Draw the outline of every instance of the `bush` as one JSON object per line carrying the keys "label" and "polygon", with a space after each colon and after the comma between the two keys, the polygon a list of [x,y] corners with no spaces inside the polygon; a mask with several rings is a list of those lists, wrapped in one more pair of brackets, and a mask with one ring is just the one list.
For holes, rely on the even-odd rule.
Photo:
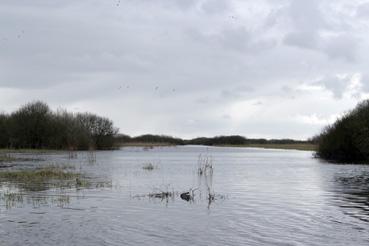
{"label": "bush", "polygon": [[362,162],[369,162],[369,101],[367,100],[357,105],[355,109],[349,112],[339,119],[333,124],[325,128],[318,138],[318,148],[317,155],[322,158],[331,161],[347,163]]}

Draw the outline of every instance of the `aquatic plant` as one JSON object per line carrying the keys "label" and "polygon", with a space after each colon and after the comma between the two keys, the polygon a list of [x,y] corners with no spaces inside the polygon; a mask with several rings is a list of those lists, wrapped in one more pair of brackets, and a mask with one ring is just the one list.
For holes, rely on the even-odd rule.
{"label": "aquatic plant", "polygon": [[213,172],[213,170],[212,157],[207,155],[203,157],[201,153],[198,158],[198,167],[197,172],[199,176],[203,175],[212,174]]}
{"label": "aquatic plant", "polygon": [[92,149],[91,148],[88,152],[87,157],[88,155],[88,162],[91,163],[95,163],[96,161],[96,152]]}
{"label": "aquatic plant", "polygon": [[151,171],[155,169],[156,167],[151,163],[145,163],[142,168],[143,169],[149,171]]}
{"label": "aquatic plant", "polygon": [[151,192],[148,196],[152,198],[158,198],[163,199],[167,198],[174,197],[175,193],[174,192],[162,191],[163,192],[152,193]]}

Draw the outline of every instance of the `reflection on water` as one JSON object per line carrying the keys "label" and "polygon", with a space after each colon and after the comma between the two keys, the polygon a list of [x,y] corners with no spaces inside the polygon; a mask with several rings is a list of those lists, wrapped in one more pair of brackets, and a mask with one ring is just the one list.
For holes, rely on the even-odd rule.
{"label": "reflection on water", "polygon": [[[369,167],[326,164],[314,159],[311,152],[233,148],[186,146],[182,147],[127,148],[117,151],[89,152],[21,153],[12,153],[11,157],[18,160],[0,164],[8,164],[0,172],[41,169],[52,166],[83,175],[67,179],[43,179],[39,182],[28,182],[1,178],[0,183],[0,245],[199,245],[369,245],[369,212],[368,201]],[[146,171],[143,167],[148,163],[155,163],[154,168]]]}
{"label": "reflection on water", "polygon": [[346,174],[340,174],[343,176],[338,176],[339,174],[336,174],[335,180],[337,187],[335,188],[339,191],[338,195],[340,198],[338,203],[341,208],[343,208],[345,213],[363,221],[369,222],[369,172],[363,171],[358,174],[354,174],[354,175],[350,173]]}
{"label": "reflection on water", "polygon": [[52,206],[64,207],[70,203],[71,197],[67,194],[54,195],[36,194],[29,194],[6,191],[0,194],[0,201],[4,204],[6,209],[19,208],[23,207],[26,205],[32,206],[34,208],[39,208],[43,206],[54,205]]}

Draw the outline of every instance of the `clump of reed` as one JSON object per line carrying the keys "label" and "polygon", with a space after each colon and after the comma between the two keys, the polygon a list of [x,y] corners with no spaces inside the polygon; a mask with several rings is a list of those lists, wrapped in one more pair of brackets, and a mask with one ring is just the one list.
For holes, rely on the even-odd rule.
{"label": "clump of reed", "polygon": [[172,190],[169,189],[170,185],[171,184],[166,185],[164,189],[157,188],[153,188],[153,192],[150,193],[146,195],[136,195],[132,197],[134,198],[138,198],[138,199],[142,198],[147,197],[151,199],[160,199],[161,201],[165,201],[168,203],[170,198],[171,199],[174,200],[177,193],[172,189]]}
{"label": "clump of reed", "polygon": [[92,149],[91,148],[88,152],[88,162],[91,163],[96,163],[96,152]]}
{"label": "clump of reed", "polygon": [[198,175],[202,176],[203,175],[212,175],[213,173],[213,164],[212,157],[207,155],[204,156],[203,157],[201,153],[198,158],[198,167],[197,171]]}
{"label": "clump of reed", "polygon": [[151,163],[145,163],[142,168],[143,169],[149,171],[151,171],[157,168]]}
{"label": "clump of reed", "polygon": [[77,150],[76,152],[75,148],[71,148],[70,146],[68,153],[68,158],[71,159],[77,159],[78,157]]}
{"label": "clump of reed", "polygon": [[151,198],[156,198],[165,199],[169,198],[174,197],[175,193],[174,192],[164,191],[160,191],[162,192],[150,193],[148,196]]}

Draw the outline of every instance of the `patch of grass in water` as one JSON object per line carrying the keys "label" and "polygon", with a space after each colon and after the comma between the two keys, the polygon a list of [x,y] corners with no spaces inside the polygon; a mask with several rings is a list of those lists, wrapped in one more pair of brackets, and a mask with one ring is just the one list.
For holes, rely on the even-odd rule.
{"label": "patch of grass in water", "polygon": [[6,171],[0,172],[0,179],[3,179],[11,181],[41,181],[51,179],[66,180],[76,178],[81,176],[77,173],[67,172],[59,168],[51,168],[47,167],[47,168],[38,169],[34,170],[30,170],[10,171]]}
{"label": "patch of grass in water", "polygon": [[40,191],[47,190],[51,188],[63,189],[66,188],[88,188],[92,185],[88,180],[79,173],[76,173],[64,170],[62,168],[50,167],[44,167],[44,168],[29,170],[14,170],[0,171],[0,183],[4,182],[13,185],[18,188],[22,190],[29,191]]}

